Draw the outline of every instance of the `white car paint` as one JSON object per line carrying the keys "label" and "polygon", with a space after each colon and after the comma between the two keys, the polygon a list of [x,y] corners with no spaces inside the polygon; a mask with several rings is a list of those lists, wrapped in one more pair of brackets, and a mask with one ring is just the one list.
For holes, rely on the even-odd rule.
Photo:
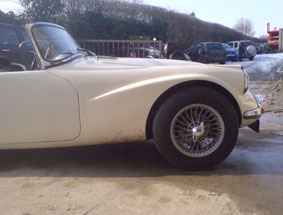
{"label": "white car paint", "polygon": [[6,72],[0,74],[0,96],[1,100],[0,119],[1,119],[0,128],[1,133],[0,138],[0,146],[21,143],[33,143],[57,141],[76,139],[80,134],[80,122],[79,115],[78,94],[75,88],[69,82],[46,71],[24,71],[20,72]]}
{"label": "white car paint", "polygon": [[[233,95],[240,107],[242,114],[247,110],[255,109],[258,105],[250,92],[243,94],[243,74],[239,66],[214,66],[182,61],[143,59],[119,59],[86,57],[77,59],[66,64],[45,70],[26,72],[4,73],[0,75],[0,88],[2,93],[1,99],[6,105],[0,110],[1,120],[0,129],[6,133],[0,137],[0,148],[18,148],[51,147],[83,145],[142,140],[146,139],[146,122],[151,108],[160,95],[173,86],[187,81],[200,80],[212,82],[225,88]],[[250,124],[256,120],[242,120],[242,127]]]}
{"label": "white car paint", "polygon": [[[186,82],[201,81],[213,83],[223,88],[230,93],[239,106],[241,119],[241,127],[246,126],[258,120],[252,119],[247,120],[242,117],[245,111],[256,109],[259,105],[253,95],[248,91],[244,93],[244,74],[240,66],[224,66],[210,65],[181,61],[145,59],[123,59],[82,56],[60,65],[48,67],[50,63],[44,60],[38,55],[41,60],[42,70],[0,73],[0,97],[1,101],[0,118],[0,149],[55,147],[86,145],[145,140],[147,121],[151,110],[158,98],[168,90],[175,86]],[[30,36],[34,44],[34,48],[38,54],[39,50],[32,38],[31,25],[27,25]]]}

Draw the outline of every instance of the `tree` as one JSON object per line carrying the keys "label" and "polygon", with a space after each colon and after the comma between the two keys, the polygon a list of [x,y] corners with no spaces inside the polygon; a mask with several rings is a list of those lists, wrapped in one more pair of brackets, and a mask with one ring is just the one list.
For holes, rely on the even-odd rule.
{"label": "tree", "polygon": [[62,13],[64,6],[64,4],[59,0],[20,0],[21,5],[24,7],[24,13],[26,17],[27,20],[31,22],[37,21],[54,22],[55,22],[57,17]]}
{"label": "tree", "polygon": [[152,20],[151,25],[152,32],[151,33],[152,37],[154,37],[158,39],[158,40],[167,41],[168,39],[169,26],[168,23],[156,18]]}
{"label": "tree", "polygon": [[21,25],[25,23],[25,21],[21,15],[18,15],[18,16],[13,12],[12,11],[5,13],[0,10],[0,23],[6,23],[10,24]]}
{"label": "tree", "polygon": [[142,4],[143,2],[143,0],[133,0],[131,1],[135,4]]}
{"label": "tree", "polygon": [[239,32],[240,32],[247,36],[254,36],[255,34],[255,33],[252,21],[248,19],[242,18],[240,18],[235,25],[234,28],[236,30]]}
{"label": "tree", "polygon": [[262,35],[258,38],[262,41],[263,41],[267,42],[269,38],[268,35]]}
{"label": "tree", "polygon": [[194,11],[189,14],[189,15],[193,17],[197,17],[196,16]]}

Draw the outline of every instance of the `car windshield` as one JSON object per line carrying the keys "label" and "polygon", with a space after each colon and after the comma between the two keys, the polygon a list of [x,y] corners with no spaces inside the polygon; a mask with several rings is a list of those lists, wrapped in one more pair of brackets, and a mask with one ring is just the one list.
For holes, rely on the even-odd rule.
{"label": "car windshield", "polygon": [[34,26],[32,29],[32,33],[35,40],[39,49],[41,55],[45,60],[50,61],[59,61],[77,53],[78,53],[79,46],[78,45],[75,41],[65,30],[58,27],[52,26],[42,25],[38,25],[40,26]]}
{"label": "car windshield", "polygon": [[231,46],[227,45],[228,44],[223,44],[224,49],[232,49]]}
{"label": "car windshield", "polygon": [[220,43],[209,43],[206,45],[208,50],[222,50],[223,49]]}

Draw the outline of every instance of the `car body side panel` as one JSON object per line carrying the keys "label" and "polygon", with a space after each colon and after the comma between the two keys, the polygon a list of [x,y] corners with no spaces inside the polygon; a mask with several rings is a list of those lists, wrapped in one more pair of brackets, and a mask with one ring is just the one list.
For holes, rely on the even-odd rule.
{"label": "car body side panel", "polygon": [[[81,138],[78,141],[84,144],[95,144],[141,140],[145,140],[146,121],[151,108],[160,95],[170,88],[176,85],[187,81],[200,80],[212,82],[224,87],[234,96],[237,101],[242,101],[243,77],[236,67],[229,66],[225,67],[210,67],[200,64],[190,65],[189,67],[179,66],[153,67],[146,68],[134,67],[127,68],[125,65],[118,65],[114,62],[97,62],[91,71],[83,68],[83,64],[79,65],[71,64],[49,71],[55,74],[69,80],[78,90],[80,94],[80,103],[82,130]],[[239,102],[240,109],[243,110],[255,108],[255,102],[247,98],[244,103]]]}
{"label": "car body side panel", "polygon": [[[188,81],[198,80],[207,81],[218,84],[221,83],[209,76],[198,77],[193,75],[187,75],[185,76],[180,76],[160,78],[130,85],[121,88],[89,100],[88,106],[90,109],[96,111],[93,118],[87,122],[91,123],[87,127],[92,128],[95,135],[95,140],[101,143],[124,141],[132,141],[145,139],[145,135],[146,121],[151,108],[154,103],[163,92],[177,84],[183,83],[184,79]],[[252,109],[256,107],[250,99],[251,95],[246,94],[239,97],[243,102],[244,108]],[[243,121],[243,125],[249,122]]]}
{"label": "car body side panel", "polygon": [[[77,139],[71,140],[64,139],[37,143],[31,143],[7,145],[0,145],[1,148],[22,148],[55,147],[86,145],[143,140],[145,139],[146,123],[149,113],[154,103],[165,91],[178,84],[195,80],[199,80],[208,81],[220,85],[230,92],[238,103],[242,113],[256,107],[256,102],[252,99],[253,97],[249,92],[243,95],[244,76],[242,72],[239,72],[240,67],[230,66],[209,66],[201,64],[176,61],[167,61],[157,60],[151,61],[138,59],[129,61],[125,59],[119,60],[96,60],[92,58],[85,59],[81,58],[63,65],[48,69],[44,71],[64,80],[73,86],[79,92],[79,109],[80,113],[81,131],[80,135]],[[78,132],[79,128],[75,127],[68,129],[78,118],[71,118],[64,122],[68,131],[66,135]],[[242,126],[253,122],[243,119]],[[62,95],[57,97],[56,103],[63,99]],[[71,117],[78,116],[74,113],[69,112]],[[63,108],[68,107],[74,103],[71,102]],[[150,66],[151,63],[161,66]],[[73,128],[75,132],[70,132]]]}
{"label": "car body side panel", "polygon": [[21,72],[12,72],[0,73],[0,97],[1,101],[0,118],[0,145],[11,145],[15,144],[36,143],[39,147],[42,142],[62,141],[76,139],[80,134],[80,125],[79,112],[78,95],[76,90],[69,82],[46,71],[35,71],[27,72],[23,71]]}

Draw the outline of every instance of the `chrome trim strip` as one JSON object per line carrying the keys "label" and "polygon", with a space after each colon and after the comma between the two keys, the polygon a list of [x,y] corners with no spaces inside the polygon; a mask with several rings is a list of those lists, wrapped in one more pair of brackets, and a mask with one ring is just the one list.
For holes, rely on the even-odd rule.
{"label": "chrome trim strip", "polygon": [[256,109],[250,110],[245,112],[244,114],[244,118],[247,119],[258,119],[261,115],[261,107],[257,107]]}

